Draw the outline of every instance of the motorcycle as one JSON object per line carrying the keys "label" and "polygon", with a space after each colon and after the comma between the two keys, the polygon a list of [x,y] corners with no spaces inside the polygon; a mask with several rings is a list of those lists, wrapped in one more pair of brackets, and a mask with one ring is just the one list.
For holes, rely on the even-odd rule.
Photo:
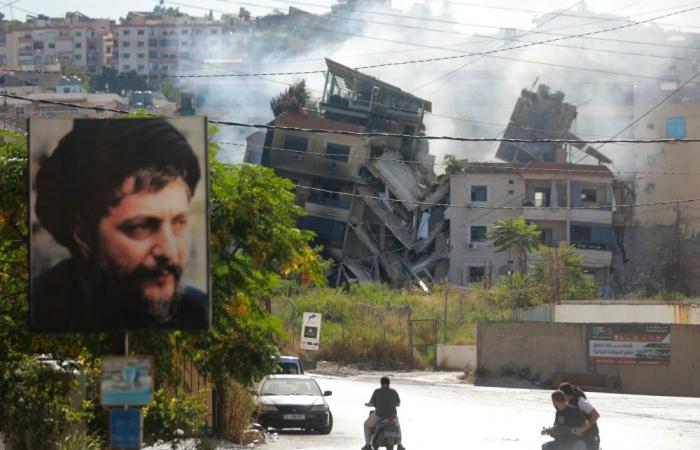
{"label": "motorcycle", "polygon": [[[378,450],[380,447],[384,447],[388,450],[394,450],[394,446],[401,444],[401,431],[399,421],[397,417],[387,417],[378,422],[373,433],[371,441],[371,445],[374,450]],[[373,409],[369,414],[370,416],[375,415],[375,411]]]}

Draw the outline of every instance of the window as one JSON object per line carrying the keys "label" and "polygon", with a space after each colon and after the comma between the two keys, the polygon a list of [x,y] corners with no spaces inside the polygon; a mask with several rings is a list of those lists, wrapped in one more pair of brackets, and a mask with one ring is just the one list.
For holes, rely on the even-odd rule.
{"label": "window", "polygon": [[597,198],[597,191],[594,189],[582,189],[581,192],[581,198],[582,202],[584,202],[595,203]]}
{"label": "window", "polygon": [[138,52],[137,57],[140,59],[145,57],[145,54],[143,53],[139,53]]}
{"label": "window", "polygon": [[126,29],[124,31],[123,29],[122,35],[126,36],[130,34],[130,30]]}
{"label": "window", "polygon": [[509,189],[508,194],[513,195],[514,194],[514,190],[510,190]]}
{"label": "window", "polygon": [[183,47],[184,47],[188,46],[188,42],[186,41],[182,41],[180,45]]}
{"label": "window", "polygon": [[487,186],[480,185],[476,186],[471,186],[471,202],[487,202]]}
{"label": "window", "polygon": [[75,34],[76,37],[80,37],[82,36],[82,32],[78,31],[76,31]]}
{"label": "window", "polygon": [[78,42],[79,43],[75,43],[75,48],[82,48],[82,44]]}
{"label": "window", "polygon": [[306,152],[308,144],[308,139],[296,136],[291,135],[287,135],[284,139],[284,148],[286,149],[293,150],[301,152]]}
{"label": "window", "polygon": [[347,162],[349,159],[350,150],[350,146],[332,143],[328,143],[326,149],[326,154],[325,158],[333,160]]}
{"label": "window", "polygon": [[188,34],[188,30],[186,29],[182,29],[181,32],[182,35],[184,35]]}
{"label": "window", "polygon": [[685,117],[667,117],[666,122],[666,138],[686,138],[686,121]]}
{"label": "window", "polygon": [[48,46],[48,48],[53,49],[55,48],[55,43],[49,43]]}
{"label": "window", "polygon": [[149,58],[158,58],[158,52],[156,51],[149,51]]}
{"label": "window", "polygon": [[148,42],[149,47],[157,47],[158,45],[158,40],[156,39],[149,39]]}
{"label": "window", "polygon": [[484,267],[469,267],[469,283],[478,283],[483,281],[484,277]]}
{"label": "window", "polygon": [[470,242],[482,242],[486,240],[487,234],[487,226],[470,226]]}
{"label": "window", "polygon": [[[123,47],[130,47],[130,42],[128,41],[124,41],[122,44]],[[77,43],[76,46],[78,45]]]}
{"label": "window", "polygon": [[137,44],[138,47],[144,47],[144,41],[138,41]]}
{"label": "window", "polygon": [[146,30],[140,29],[138,30],[137,31],[137,35],[144,35],[145,31]]}
{"label": "window", "polygon": [[140,72],[145,70],[145,66],[143,64],[139,64],[138,67],[138,71]]}
{"label": "window", "polygon": [[513,185],[514,184],[514,180],[509,180],[509,185]]}
{"label": "window", "polygon": [[74,60],[77,61],[81,61],[82,59],[82,55],[74,55]]}
{"label": "window", "polygon": [[123,65],[122,68],[122,70],[127,71],[129,71],[131,69],[130,65]]}

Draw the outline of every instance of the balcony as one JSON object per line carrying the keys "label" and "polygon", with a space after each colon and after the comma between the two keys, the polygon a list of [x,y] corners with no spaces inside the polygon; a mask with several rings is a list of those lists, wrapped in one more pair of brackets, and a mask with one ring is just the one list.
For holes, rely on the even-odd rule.
{"label": "balcony", "polygon": [[587,207],[583,208],[574,208],[571,212],[571,218],[572,222],[579,222],[611,225],[613,220],[613,215],[612,208],[608,206],[601,206],[598,208],[591,208]]}
{"label": "balcony", "polygon": [[336,220],[344,222],[349,220],[350,216],[350,210],[347,208],[338,207],[328,203],[324,204],[312,202],[310,199],[305,203],[304,208],[308,215]]}
{"label": "balcony", "polygon": [[567,212],[566,208],[533,207],[523,207],[523,214],[526,220],[533,221],[567,221]]}

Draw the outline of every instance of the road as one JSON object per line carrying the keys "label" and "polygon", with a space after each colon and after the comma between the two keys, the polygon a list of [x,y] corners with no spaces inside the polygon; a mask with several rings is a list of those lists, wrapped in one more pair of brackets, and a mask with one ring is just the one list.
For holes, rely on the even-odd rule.
{"label": "road", "polygon": [[[452,382],[457,376],[441,374],[435,380],[425,376],[418,380],[405,376],[393,378],[392,386],[398,390],[402,400],[399,413],[404,435],[404,444],[408,450],[434,450],[442,448],[477,449],[481,450],[538,449],[546,439],[538,434],[542,427],[551,424],[554,414],[548,391],[538,390],[480,387]],[[700,398],[661,397],[596,393],[590,393],[589,399],[601,414],[600,425],[603,450],[681,450],[700,449]],[[273,450],[282,449],[327,450],[358,450],[363,446],[362,423],[369,411],[364,405],[377,385],[380,374],[345,377],[314,375],[323,390],[333,390],[333,395],[328,400],[335,419],[334,431],[328,436],[290,432],[285,432],[264,447]]]}

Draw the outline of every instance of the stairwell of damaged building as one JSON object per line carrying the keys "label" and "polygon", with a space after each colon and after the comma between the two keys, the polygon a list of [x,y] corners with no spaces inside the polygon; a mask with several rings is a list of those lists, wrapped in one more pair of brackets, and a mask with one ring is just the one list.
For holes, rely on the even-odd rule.
{"label": "stairwell of damaged building", "polygon": [[[569,164],[571,149],[562,144],[524,143],[501,143],[495,156],[503,163],[474,163],[458,174],[436,176],[428,141],[417,138],[373,137],[304,132],[278,129],[250,136],[245,160],[257,160],[298,185],[322,190],[297,188],[296,202],[307,211],[299,226],[315,231],[324,251],[337,262],[331,279],[336,283],[383,281],[395,286],[418,285],[425,287],[446,277],[454,285],[466,285],[508,273],[513,263],[506,252],[498,254],[485,239],[489,226],[498,219],[521,216],[538,225],[545,245],[556,246],[561,240],[574,246],[584,257],[584,264],[604,287],[609,284],[615,180],[611,171],[603,165],[612,161],[588,146],[578,145],[579,149],[598,160],[599,165]],[[432,111],[432,103],[328,59],[328,70],[319,114],[284,112],[273,120],[270,125],[356,132],[381,132],[425,136],[424,114]],[[564,94],[541,85],[535,93],[523,89],[504,136],[508,138],[577,138],[569,132],[577,108],[564,102]],[[434,206],[430,203],[451,203],[454,207]],[[496,209],[472,208],[468,206],[484,206]],[[256,154],[256,143],[264,149]]]}

